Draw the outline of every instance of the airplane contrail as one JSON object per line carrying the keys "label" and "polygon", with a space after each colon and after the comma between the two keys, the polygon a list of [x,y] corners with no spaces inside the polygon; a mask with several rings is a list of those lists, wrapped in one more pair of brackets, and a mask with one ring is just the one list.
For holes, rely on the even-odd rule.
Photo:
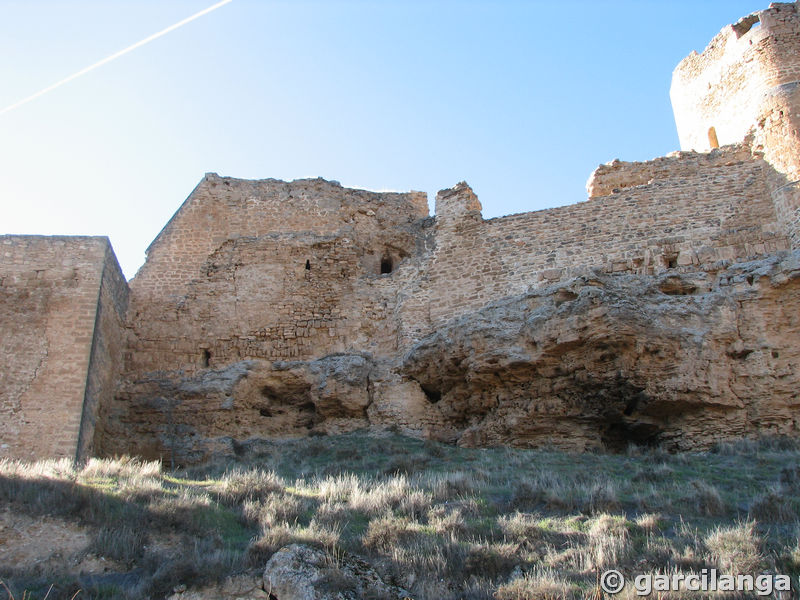
{"label": "airplane contrail", "polygon": [[223,0],[188,17],[158,32],[99,61],[19,101],[0,110],[1,115],[17,108],[45,94],[130,52],[187,24],[192,21],[209,13],[231,2],[233,0]]}

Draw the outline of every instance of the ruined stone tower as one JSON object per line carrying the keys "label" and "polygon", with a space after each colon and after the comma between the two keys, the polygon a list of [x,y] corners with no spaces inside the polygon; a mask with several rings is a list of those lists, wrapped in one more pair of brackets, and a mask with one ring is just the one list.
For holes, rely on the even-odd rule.
{"label": "ruined stone tower", "polygon": [[772,3],[768,9],[754,13],[723,29],[700,55],[694,52],[681,62],[675,70],[670,92],[682,150],[706,151],[723,145],[737,143],[749,138],[754,150],[762,152],[766,161],[775,169],[777,176],[769,185],[779,218],[785,225],[795,248],[800,247],[800,197],[797,190],[800,177],[800,34],[800,16],[797,3]]}

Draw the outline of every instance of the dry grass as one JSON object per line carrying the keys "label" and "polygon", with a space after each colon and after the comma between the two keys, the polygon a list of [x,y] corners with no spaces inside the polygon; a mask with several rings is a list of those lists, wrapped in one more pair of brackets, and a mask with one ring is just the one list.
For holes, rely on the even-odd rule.
{"label": "dry grass", "polygon": [[[334,557],[348,552],[364,558],[389,582],[407,589],[415,600],[468,600],[595,597],[597,571],[613,567],[625,573],[686,572],[712,567],[731,573],[777,572],[800,576],[798,500],[800,451],[787,441],[766,440],[720,445],[714,453],[671,455],[658,450],[634,449],[623,455],[583,454],[507,449],[469,450],[387,434],[350,434],[328,438],[264,444],[261,455],[242,456],[237,462],[168,473],[160,464],[132,459],[92,460],[79,469],[67,461],[0,462],[0,506],[32,516],[47,515],[73,521],[93,534],[85,553],[105,558],[136,577],[87,586],[65,560],[32,565],[0,565],[0,577],[10,588],[0,595],[41,599],[55,581],[50,598],[67,597],[82,588],[81,598],[165,598],[176,585],[199,585],[249,570],[256,575],[275,551],[293,542],[323,547]],[[328,583],[334,588],[347,585],[336,573],[334,559]]]}
{"label": "dry grass", "polygon": [[575,592],[563,579],[558,573],[551,569],[535,569],[530,572],[509,582],[500,586],[495,597],[499,600],[564,600],[577,597]]}
{"label": "dry grass", "polygon": [[706,536],[705,543],[717,565],[723,572],[735,574],[752,574],[759,571],[764,561],[760,548],[762,543],[756,532],[756,522],[749,520],[730,526],[719,526]]}

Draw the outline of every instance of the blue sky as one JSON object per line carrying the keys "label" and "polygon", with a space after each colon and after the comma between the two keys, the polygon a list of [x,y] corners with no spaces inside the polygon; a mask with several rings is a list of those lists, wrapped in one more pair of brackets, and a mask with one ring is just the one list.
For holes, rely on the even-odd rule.
{"label": "blue sky", "polygon": [[[380,190],[423,190],[432,202],[436,191],[466,179],[479,196],[485,218],[585,201],[585,183],[595,166],[613,159],[646,160],[679,149],[668,94],[672,70],[692,49],[700,51],[723,26],[768,5],[767,0],[513,2],[509,1],[235,1],[17,109],[0,115],[0,233],[109,235],[125,274],[131,278],[143,261],[145,248],[206,172],[237,177],[290,179],[321,176],[349,186]],[[211,5],[215,0],[0,1],[0,109]]]}

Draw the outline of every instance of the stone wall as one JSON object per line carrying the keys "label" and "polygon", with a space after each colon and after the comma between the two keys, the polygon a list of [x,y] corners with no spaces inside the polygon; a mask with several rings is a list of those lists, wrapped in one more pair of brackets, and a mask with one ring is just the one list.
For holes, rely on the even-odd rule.
{"label": "stone wall", "polygon": [[[152,243],[145,263],[127,288],[106,238],[4,237],[0,287],[0,351],[6,364],[0,373],[0,455],[27,457],[131,453],[178,462],[197,462],[220,452],[236,452],[252,439],[337,432],[370,425],[399,425],[409,432],[469,444],[542,442],[560,422],[563,444],[583,438],[585,447],[635,440],[670,442],[673,447],[698,448],[707,424],[721,439],[725,434],[796,433],[798,425],[790,413],[797,405],[796,306],[781,299],[797,291],[800,238],[800,18],[795,4],[776,4],[724,29],[701,55],[691,54],[675,71],[671,93],[684,151],[646,162],[613,161],[597,168],[587,184],[589,199],[575,205],[484,220],[477,195],[464,182],[437,194],[435,218],[428,215],[426,194],[360,191],[320,179],[247,181],[207,174]],[[645,391],[650,412],[632,422],[606,422],[609,406],[623,398],[640,403]],[[641,343],[671,295],[679,296],[661,328],[662,345]],[[696,356],[704,366],[696,377],[675,378],[676,357]],[[664,422],[678,404],[698,413],[697,419]],[[536,304],[547,305],[547,318],[529,319]]]}
{"label": "stone wall", "polygon": [[[413,433],[456,441],[469,421],[443,413],[447,387],[404,375],[401,366],[418,343],[449,327],[456,331],[487,305],[592,272],[649,278],[672,274],[722,271],[731,265],[787,252],[791,243],[778,221],[769,186],[777,173],[745,143],[703,153],[683,152],[643,163],[614,162],[599,167],[588,183],[590,199],[575,205],[483,221],[479,199],[465,182],[438,194],[435,219],[427,216],[422,195],[384,194],[349,189],[321,180],[251,182],[207,176],[152,247],[146,264],[131,283],[130,336],[122,380],[101,427],[100,453],[130,452],[180,463],[197,462],[219,453],[232,453],[246,440],[336,432],[371,425],[397,425]],[[196,233],[209,223],[214,243]],[[248,220],[237,214],[258,207]],[[446,356],[446,342],[436,353]]]}
{"label": "stone wall", "polygon": [[130,377],[154,371],[179,370],[187,374],[244,359],[307,360],[338,352],[365,351],[380,356],[393,356],[436,326],[495,299],[566,278],[593,266],[605,271],[647,274],[723,260],[753,259],[791,246],[777,219],[767,184],[774,171],[745,145],[733,145],[708,153],[684,152],[642,163],[615,162],[599,167],[588,184],[590,200],[575,205],[483,221],[477,196],[464,184],[439,194],[435,222],[428,218],[423,194],[384,194],[348,189],[324,180],[246,181],[208,175],[150,247],[147,261],[131,283],[133,335],[125,366]]}
{"label": "stone wall", "polygon": [[97,447],[97,437],[102,436],[102,431],[98,431],[105,421],[105,414],[116,392],[120,377],[123,353],[127,343],[125,321],[128,304],[129,289],[110,245],[106,247],[105,258],[102,265],[102,278],[99,292],[83,406],[80,435],[78,442],[77,456],[81,459],[95,455]]}
{"label": "stone wall", "polygon": [[[107,237],[89,237],[1,236],[0,242],[0,355],[4,363],[0,375],[0,457],[30,458],[51,457],[79,457],[79,437],[86,441],[80,445],[87,451],[91,448],[91,417],[85,419],[85,430],[81,430],[85,400],[88,393],[92,406],[109,399],[115,373],[107,366],[117,360],[122,340],[121,324],[126,287]],[[87,374],[94,383],[87,390]],[[100,314],[101,326],[94,328]]]}
{"label": "stone wall", "polygon": [[394,351],[396,337],[387,316],[391,312],[400,271],[424,249],[427,206],[425,193],[379,193],[343,188],[337,183],[318,179],[287,182],[272,180],[250,181],[207,175],[149,248],[147,262],[132,281],[131,324],[135,333],[125,361],[129,374],[178,369],[188,373],[245,358],[282,359],[306,359],[355,348],[383,355]]}
{"label": "stone wall", "polygon": [[673,74],[671,97],[682,149],[708,150],[718,144],[737,143],[750,136],[754,150],[763,151],[765,159],[779,175],[770,185],[779,218],[794,247],[800,247],[800,195],[797,190],[797,182],[800,178],[800,46],[800,17],[796,3],[773,3],[768,10],[756,12],[723,29],[701,54],[694,52],[680,63]]}
{"label": "stone wall", "polygon": [[[605,272],[656,274],[671,268],[689,268],[724,260],[751,259],[789,248],[789,240],[778,222],[766,182],[773,170],[744,145],[733,145],[707,153],[684,152],[642,163],[615,162],[600,166],[587,184],[591,198],[579,204],[483,221],[475,194],[464,184],[441,192],[437,200],[436,248],[426,268],[425,278],[416,294],[404,306],[417,315],[427,313],[432,328],[498,298],[571,277],[593,266]],[[402,323],[411,342],[422,332],[417,317]]]}

